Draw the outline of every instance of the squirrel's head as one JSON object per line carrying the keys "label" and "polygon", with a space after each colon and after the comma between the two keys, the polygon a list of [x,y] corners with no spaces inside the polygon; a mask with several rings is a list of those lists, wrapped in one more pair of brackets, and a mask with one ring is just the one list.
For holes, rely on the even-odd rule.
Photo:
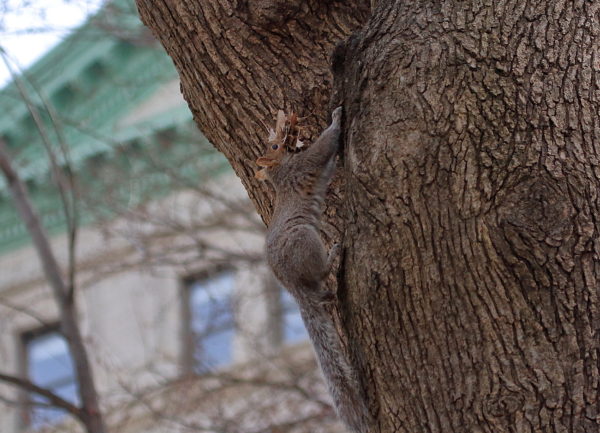
{"label": "squirrel's head", "polygon": [[286,152],[286,145],[282,144],[272,143],[265,154],[256,160],[256,164],[263,169],[256,172],[255,177],[261,180],[265,180],[267,175],[267,171],[279,165]]}
{"label": "squirrel's head", "polygon": [[266,180],[270,171],[279,166],[286,154],[291,152],[291,149],[299,150],[303,144],[298,139],[298,118],[294,112],[287,116],[282,110],[278,110],[277,119],[275,129],[269,131],[268,148],[264,155],[257,159],[256,164],[262,168],[255,173],[255,178],[262,180]]}

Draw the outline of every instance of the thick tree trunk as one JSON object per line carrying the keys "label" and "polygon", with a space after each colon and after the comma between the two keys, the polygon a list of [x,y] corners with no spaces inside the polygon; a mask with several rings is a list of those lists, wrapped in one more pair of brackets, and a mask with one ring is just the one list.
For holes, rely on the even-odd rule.
{"label": "thick tree trunk", "polygon": [[305,132],[314,136],[325,126],[332,81],[329,58],[336,44],[344,39],[364,22],[369,12],[368,1],[338,2],[317,0],[305,1],[268,0],[246,2],[213,0],[203,1],[161,0],[136,0],[143,21],[151,28],[172,58],[180,74],[182,93],[203,133],[228,158],[263,217],[269,216],[272,194],[265,199],[264,184],[254,178],[255,160],[264,153],[268,127],[274,126],[274,116],[278,109],[295,110],[307,118],[302,123],[307,126]]}
{"label": "thick tree trunk", "polygon": [[[600,253],[598,213],[600,134],[600,3],[592,1],[387,1],[380,1],[366,27],[335,51],[336,99],[343,101],[345,112],[345,142],[341,178],[329,204],[327,234],[343,234],[344,249],[338,289],[339,306],[353,359],[361,374],[379,432],[600,432]],[[304,113],[314,111],[322,121],[330,88],[326,57],[336,42],[362,21],[366,4],[354,2],[263,1],[250,11],[224,1],[137,0],[143,18],[161,40],[181,73],[183,91],[200,127],[217,148],[225,153],[267,221],[270,201],[262,186],[252,180],[253,160],[262,150],[263,122],[269,123],[274,109],[294,107]]]}

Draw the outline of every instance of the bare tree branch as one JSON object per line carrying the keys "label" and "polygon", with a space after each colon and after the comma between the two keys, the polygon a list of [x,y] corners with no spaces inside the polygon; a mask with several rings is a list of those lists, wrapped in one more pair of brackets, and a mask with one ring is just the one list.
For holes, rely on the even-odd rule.
{"label": "bare tree branch", "polygon": [[63,299],[66,294],[66,290],[59,266],[52,251],[46,235],[38,216],[34,210],[25,187],[12,166],[4,140],[0,139],[0,169],[3,173],[14,200],[15,205],[19,213],[23,219],[34,244],[46,276],[58,299]]}
{"label": "bare tree branch", "polygon": [[0,372],[0,380],[13,385],[22,389],[36,394],[47,399],[51,406],[63,409],[75,417],[85,423],[85,414],[83,410],[75,405],[67,401],[53,392],[45,388],[39,386],[26,379],[20,378],[15,376]]}
{"label": "bare tree branch", "polygon": [[61,329],[67,341],[74,364],[79,385],[79,394],[85,415],[81,420],[86,427],[89,433],[104,433],[105,429],[102,415],[100,411],[97,393],[92,372],[87,353],[79,328],[76,315],[75,300],[64,281],[60,267],[54,255],[44,229],[31,203],[25,186],[12,166],[6,143],[0,138],[0,170],[4,175],[18,211],[25,223],[41,263],[47,279],[53,291],[55,300],[59,306]]}
{"label": "bare tree branch", "polygon": [[44,327],[49,325],[49,323],[45,321],[42,317],[37,314],[31,309],[24,306],[16,305],[11,302],[3,297],[0,297],[0,305],[4,306],[4,307],[18,312],[32,318],[37,321],[40,325]]}
{"label": "bare tree branch", "polygon": [[64,137],[62,124],[59,117],[51,104],[33,80],[27,80],[41,101],[50,120],[59,144],[63,159],[66,164],[67,170],[63,169],[59,163],[52,147],[51,141],[37,107],[33,102],[24,86],[23,79],[28,79],[24,71],[14,71],[4,50],[0,46],[0,54],[22,99],[30,114],[40,135],[51,166],[54,179],[60,196],[69,238],[68,249],[68,282],[67,296],[70,298],[74,296],[75,286],[75,254],[78,223],[78,211],[74,195],[75,189],[73,173],[70,167],[68,147]]}

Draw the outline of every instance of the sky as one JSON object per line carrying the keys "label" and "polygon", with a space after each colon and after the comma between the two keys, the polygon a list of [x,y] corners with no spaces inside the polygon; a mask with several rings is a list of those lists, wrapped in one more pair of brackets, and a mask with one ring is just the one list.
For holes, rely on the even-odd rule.
{"label": "sky", "polygon": [[[96,11],[104,0],[0,0],[0,47],[4,52],[4,57],[10,61],[13,69],[18,71],[28,67],[38,58],[57,44],[73,29],[82,24],[89,15]],[[0,87],[4,86],[10,79],[10,73],[5,64],[4,59],[0,58]]]}

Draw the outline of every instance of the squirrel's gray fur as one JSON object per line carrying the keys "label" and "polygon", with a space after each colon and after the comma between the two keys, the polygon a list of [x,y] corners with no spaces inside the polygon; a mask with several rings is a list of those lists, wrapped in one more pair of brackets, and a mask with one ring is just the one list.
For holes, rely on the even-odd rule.
{"label": "squirrel's gray fur", "polygon": [[277,278],[296,300],[340,419],[354,433],[367,433],[370,416],[354,369],[350,364],[327,304],[334,297],[321,286],[329,272],[332,258],[328,258],[319,233],[321,210],[326,190],[335,167],[334,160],[339,144],[342,108],[338,107],[332,114],[332,123],[308,149],[299,153],[282,152],[278,163],[266,169],[266,177],[274,186],[276,193],[274,211],[266,239],[267,260]]}

